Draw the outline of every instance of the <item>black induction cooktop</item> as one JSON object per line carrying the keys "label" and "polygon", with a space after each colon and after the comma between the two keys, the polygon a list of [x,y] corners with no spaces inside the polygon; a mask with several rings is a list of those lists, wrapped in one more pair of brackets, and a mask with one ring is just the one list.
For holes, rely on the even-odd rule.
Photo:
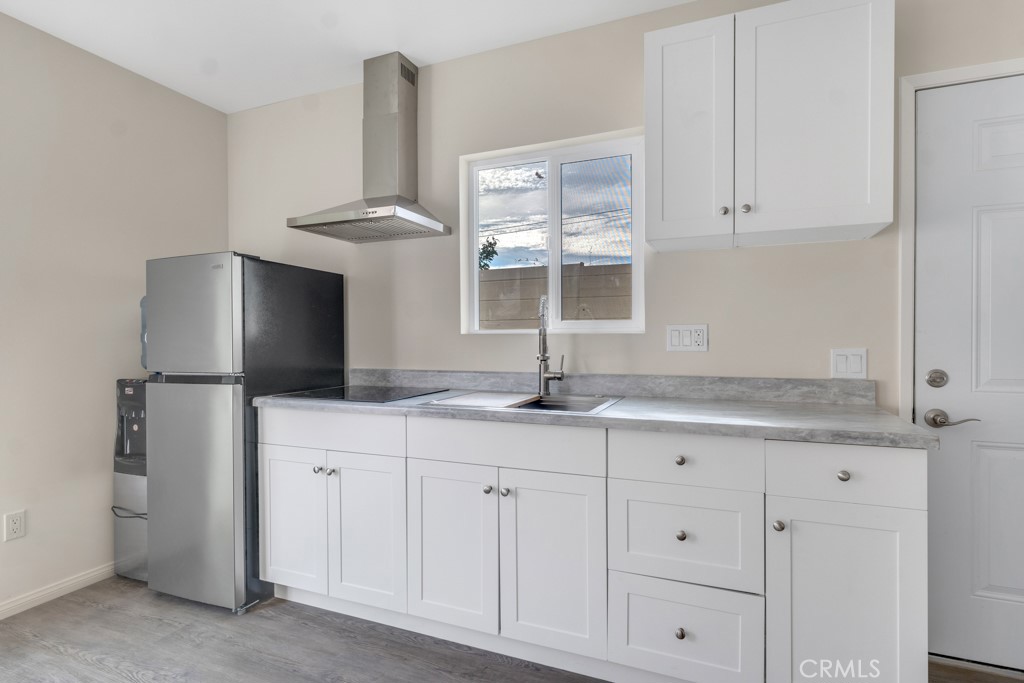
{"label": "black induction cooktop", "polygon": [[446,391],[447,389],[393,386],[349,385],[282,394],[290,398],[304,398],[328,400],[368,402],[383,403]]}

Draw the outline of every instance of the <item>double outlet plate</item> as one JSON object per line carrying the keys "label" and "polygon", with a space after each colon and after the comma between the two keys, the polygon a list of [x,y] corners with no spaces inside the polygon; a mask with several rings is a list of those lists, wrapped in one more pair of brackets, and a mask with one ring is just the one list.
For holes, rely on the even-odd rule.
{"label": "double outlet plate", "polygon": [[4,542],[10,541],[25,536],[26,531],[25,520],[25,511],[21,510],[4,514],[3,519],[4,526],[3,529],[3,538]]}

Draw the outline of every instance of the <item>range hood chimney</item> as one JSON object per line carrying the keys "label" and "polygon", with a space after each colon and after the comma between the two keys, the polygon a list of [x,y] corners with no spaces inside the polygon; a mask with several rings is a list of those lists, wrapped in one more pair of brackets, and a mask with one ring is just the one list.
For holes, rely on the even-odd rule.
{"label": "range hood chimney", "polygon": [[363,199],[304,216],[287,219],[287,227],[357,243],[384,241],[451,234],[451,230],[417,203],[417,92],[418,68],[398,51],[364,61],[363,170]]}

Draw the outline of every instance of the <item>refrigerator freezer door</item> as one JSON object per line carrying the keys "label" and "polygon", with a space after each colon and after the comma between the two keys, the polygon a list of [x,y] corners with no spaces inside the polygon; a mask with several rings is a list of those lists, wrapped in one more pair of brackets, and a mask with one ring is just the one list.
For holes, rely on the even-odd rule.
{"label": "refrigerator freezer door", "polygon": [[245,604],[245,575],[243,386],[239,384],[195,384],[149,383],[148,388],[148,430],[149,586],[154,590],[213,605],[235,609]]}
{"label": "refrigerator freezer door", "polygon": [[242,258],[230,252],[147,260],[146,295],[147,330],[146,339],[147,368],[150,372],[173,373],[208,373],[229,374],[243,372],[242,279]]}

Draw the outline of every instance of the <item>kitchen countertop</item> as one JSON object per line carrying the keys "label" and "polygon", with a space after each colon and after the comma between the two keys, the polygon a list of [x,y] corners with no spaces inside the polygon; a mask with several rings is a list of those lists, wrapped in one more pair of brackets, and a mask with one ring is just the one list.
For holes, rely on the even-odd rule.
{"label": "kitchen countertop", "polygon": [[844,444],[925,449],[939,449],[938,436],[874,406],[824,403],[626,397],[595,415],[509,409],[489,409],[436,405],[430,402],[467,395],[475,392],[450,390],[444,392],[382,404],[348,402],[275,396],[254,398],[254,406],[333,412],[375,414],[398,414],[426,417],[638,430]]}

